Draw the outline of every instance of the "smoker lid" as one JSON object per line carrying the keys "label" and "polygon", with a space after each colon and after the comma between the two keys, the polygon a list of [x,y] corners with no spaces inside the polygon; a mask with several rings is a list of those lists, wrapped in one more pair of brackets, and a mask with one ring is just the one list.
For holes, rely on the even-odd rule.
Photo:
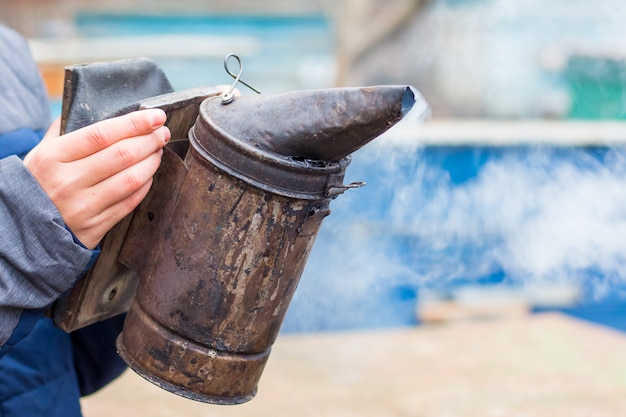
{"label": "smoker lid", "polygon": [[376,86],[372,87],[326,89],[239,97],[229,104],[223,104],[219,98],[206,100],[201,106],[199,118],[190,133],[190,143],[203,157],[222,169],[239,178],[272,192],[299,198],[315,199],[333,197],[346,189],[342,182],[351,154],[383,133],[398,122],[408,112],[415,102],[415,91],[409,86]]}
{"label": "smoker lid", "polygon": [[415,102],[415,94],[411,86],[394,86],[353,87],[303,91],[297,91],[275,94],[237,97],[231,104],[224,105],[216,100],[206,103],[207,114],[213,122],[233,136],[265,150],[289,157],[296,157],[331,162],[339,161],[383,133],[399,121]]}

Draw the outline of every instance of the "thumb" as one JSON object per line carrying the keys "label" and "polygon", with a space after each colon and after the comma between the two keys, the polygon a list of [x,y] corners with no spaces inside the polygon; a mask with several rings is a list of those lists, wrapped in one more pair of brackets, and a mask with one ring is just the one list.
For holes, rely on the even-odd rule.
{"label": "thumb", "polygon": [[27,166],[29,161],[32,157],[32,155],[37,149],[41,143],[49,141],[60,136],[61,117],[59,117],[53,121],[46,133],[38,145],[33,148],[25,157],[23,161]]}
{"label": "thumb", "polygon": [[42,142],[60,136],[61,119],[59,116],[57,119],[53,121],[42,140]]}

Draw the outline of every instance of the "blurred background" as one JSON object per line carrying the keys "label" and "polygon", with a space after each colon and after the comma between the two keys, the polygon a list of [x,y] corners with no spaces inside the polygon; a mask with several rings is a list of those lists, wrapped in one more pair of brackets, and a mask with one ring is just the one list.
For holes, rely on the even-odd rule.
{"label": "blurred background", "polygon": [[[255,400],[246,405],[227,408],[186,401],[146,383],[132,372],[81,403],[86,416],[257,415],[479,417],[624,416],[626,329],[626,75],[626,7],[618,0],[179,0],[0,0],[0,22],[25,34],[46,82],[53,116],[60,115],[64,65],[146,56],[159,62],[176,90],[231,82],[222,63],[227,52],[240,55],[244,68],[242,79],[265,94],[279,91],[376,84],[412,84],[424,97],[405,121],[354,154],[345,181],[367,181],[367,187],[346,192],[333,201],[290,307]],[[253,94],[241,85],[242,94]]]}
{"label": "blurred background", "polygon": [[626,10],[618,0],[522,0],[269,0],[261,2],[249,0],[106,0],[0,0],[0,21],[28,37],[35,58],[46,80],[53,115],[60,114],[64,65],[142,56],[155,58],[177,89],[232,82],[222,66],[226,53],[238,53],[245,67],[242,78],[263,93],[350,85],[413,84],[426,99],[407,120],[355,155],[346,180],[367,181],[367,188],[349,191],[332,203],[333,214],[326,219],[283,326],[283,333],[396,327],[553,310],[626,331],[626,171],[624,141],[626,63],[624,57]]}

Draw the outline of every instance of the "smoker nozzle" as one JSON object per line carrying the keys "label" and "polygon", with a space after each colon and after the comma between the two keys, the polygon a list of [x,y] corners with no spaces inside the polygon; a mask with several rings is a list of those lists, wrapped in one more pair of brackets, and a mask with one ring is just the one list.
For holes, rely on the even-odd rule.
{"label": "smoker nozzle", "polygon": [[416,91],[410,86],[372,86],[300,91],[269,95],[241,96],[225,107],[216,99],[207,108],[207,113],[213,122],[234,137],[239,138],[254,146],[283,156],[331,162],[340,161],[380,135],[398,122],[412,108],[416,101]]}
{"label": "smoker nozzle", "polygon": [[229,174],[266,191],[294,198],[309,199],[321,199],[335,196],[354,186],[342,184],[346,168],[350,162],[350,154],[381,135],[404,117],[413,106],[419,96],[411,86],[373,86],[300,91],[277,94],[238,97],[227,106],[218,98],[206,100],[200,107],[200,114],[189,135],[190,143],[205,159]]}

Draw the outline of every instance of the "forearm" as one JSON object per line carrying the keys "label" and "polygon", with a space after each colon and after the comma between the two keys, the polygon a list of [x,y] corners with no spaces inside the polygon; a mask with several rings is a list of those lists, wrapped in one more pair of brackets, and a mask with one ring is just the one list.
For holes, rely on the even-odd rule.
{"label": "forearm", "polygon": [[18,157],[11,157],[0,160],[0,346],[4,345],[14,331],[24,310],[35,310],[47,307],[72,285],[83,272],[91,260],[93,252],[76,243],[72,235],[66,227],[59,212]]}

